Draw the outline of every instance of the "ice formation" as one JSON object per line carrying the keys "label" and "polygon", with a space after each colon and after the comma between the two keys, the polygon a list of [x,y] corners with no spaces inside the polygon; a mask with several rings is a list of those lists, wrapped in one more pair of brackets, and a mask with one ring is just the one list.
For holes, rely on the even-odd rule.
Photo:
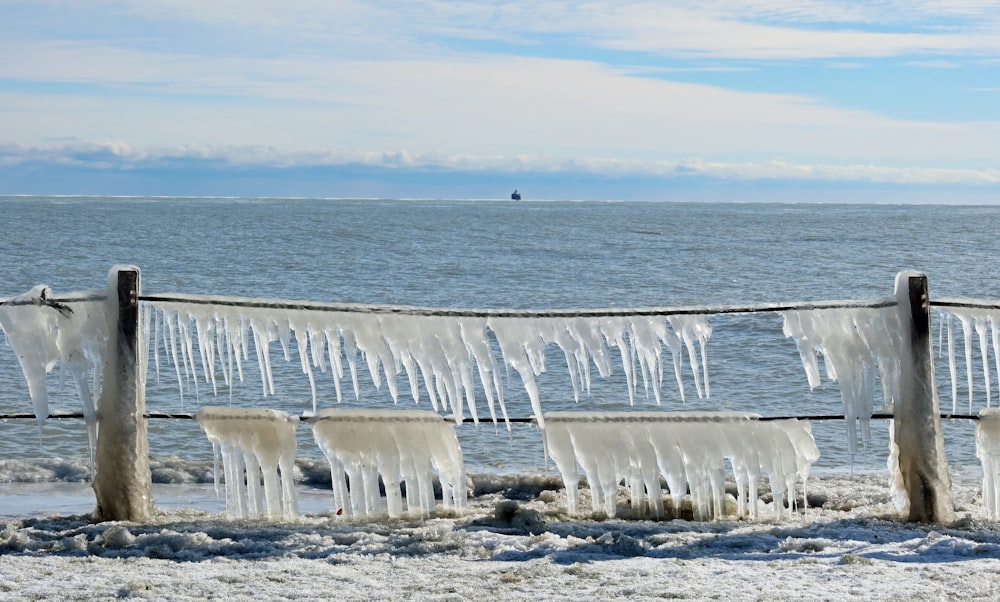
{"label": "ice formation", "polygon": [[976,426],[976,453],[981,462],[983,478],[982,483],[982,496],[987,516],[991,520],[1000,520],[1000,408],[988,408],[981,411]]}
{"label": "ice formation", "polygon": [[974,371],[977,357],[975,353],[977,350],[985,399],[986,408],[992,407],[992,377],[989,356],[991,350],[994,358],[993,370],[997,375],[997,384],[1000,389],[1000,311],[983,308],[949,306],[942,313],[941,337],[946,337],[949,372],[951,381],[952,413],[957,413],[959,379],[957,365],[954,322],[961,324],[961,333],[963,344],[968,412],[973,413],[973,403],[976,389]]}
{"label": "ice formation", "polygon": [[725,514],[725,464],[727,460],[737,487],[738,516],[754,518],[758,516],[758,484],[762,476],[767,476],[774,501],[774,514],[779,520],[785,516],[785,500],[790,510],[796,508],[796,484],[801,481],[804,489],[810,468],[819,456],[809,422],[794,419],[762,421],[756,415],[736,412],[551,412],[546,414],[545,447],[560,471],[566,488],[568,512],[578,513],[578,481],[581,468],[589,484],[593,511],[615,516],[619,483],[624,480],[633,507],[640,514],[647,508],[656,519],[664,515],[661,477],[665,480],[674,509],[678,509],[689,490],[695,520],[707,520]]}
{"label": "ice formation", "polygon": [[299,418],[275,409],[240,409],[227,407],[203,406],[196,415],[199,424],[213,445],[216,462],[215,478],[217,491],[219,487],[218,463],[221,457],[223,470],[228,514],[236,518],[294,518],[298,512],[293,479],[294,461],[296,453],[296,441],[295,432]]}
{"label": "ice formation", "polygon": [[811,390],[822,384],[818,359],[822,354],[827,378],[839,383],[845,418],[848,428],[848,451],[853,456],[857,451],[857,429],[860,428],[862,443],[867,447],[870,441],[869,422],[874,409],[877,375],[881,383],[882,400],[887,408],[893,406],[899,395],[901,330],[898,311],[895,307],[882,308],[843,308],[781,311],[784,321],[783,331],[786,336],[795,339]]}
{"label": "ice formation", "polygon": [[[424,389],[434,411],[450,412],[460,421],[467,412],[477,422],[476,377],[483,390],[491,419],[497,421],[497,407],[507,417],[497,348],[503,363],[520,375],[538,423],[545,423],[536,378],[546,370],[545,350],[552,343],[564,352],[576,399],[590,390],[592,364],[603,378],[613,373],[617,356],[626,378],[630,403],[640,388],[660,404],[664,345],[670,350],[681,399],[685,398],[682,362],[686,351],[698,397],[709,396],[706,346],[712,330],[702,315],[539,317],[433,315],[436,310],[410,313],[404,309],[343,306],[312,309],[284,309],[276,302],[246,299],[192,297],[192,302],[154,302],[159,311],[154,334],[173,363],[179,381],[207,382],[216,392],[215,367],[219,365],[223,381],[231,389],[236,379],[243,380],[243,363],[251,358],[250,340],[260,369],[263,395],[274,394],[270,347],[279,341],[286,361],[293,359],[291,341],[294,336],[298,361],[313,390],[313,412],[317,410],[315,368],[325,373],[329,362],[338,401],[342,399],[344,374],[349,374],[356,397],[358,393],[359,354],[377,388],[384,381],[393,400],[398,400],[398,376],[404,375],[411,396],[418,402]],[[159,370],[159,344],[154,361]]]}
{"label": "ice formation", "polygon": [[435,508],[433,478],[436,471],[441,486],[443,507],[459,509],[465,506],[466,488],[462,453],[452,424],[434,412],[419,410],[352,410],[326,409],[311,419],[314,437],[330,464],[335,504],[339,513],[348,516],[367,516],[381,511],[379,478],[384,486],[387,512],[390,517],[399,517],[404,511],[402,490],[405,489],[406,511],[429,515]]}
{"label": "ice formation", "polygon": [[103,358],[108,338],[105,304],[93,298],[104,295],[105,291],[75,293],[61,298],[65,303],[54,303],[52,289],[39,284],[26,293],[0,304],[0,328],[16,354],[27,383],[36,418],[42,423],[49,415],[49,406],[46,374],[57,367],[70,374],[75,385],[87,424],[91,448],[93,450],[96,436],[96,401],[99,397]]}

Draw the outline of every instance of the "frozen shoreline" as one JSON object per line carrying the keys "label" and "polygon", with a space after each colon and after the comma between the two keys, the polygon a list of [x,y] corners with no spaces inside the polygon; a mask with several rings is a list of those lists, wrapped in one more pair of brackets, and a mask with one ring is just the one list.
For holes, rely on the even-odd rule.
{"label": "frozen shoreline", "polygon": [[[233,599],[468,599],[673,598],[769,599],[793,597],[818,600],[879,599],[971,599],[1000,594],[994,576],[1000,568],[1000,525],[984,520],[978,483],[957,479],[954,488],[958,522],[948,527],[910,524],[895,518],[884,474],[825,475],[810,479],[808,493],[814,507],[783,522],[722,520],[709,522],[633,520],[625,510],[614,520],[565,515],[565,492],[542,480],[518,487],[498,480],[496,492],[476,494],[463,515],[354,521],[321,509],[330,492],[311,488],[317,496],[304,501],[302,519],[287,522],[229,521],[216,509],[191,509],[183,500],[211,499],[211,484],[171,484],[155,486],[159,512],[151,524],[93,523],[81,514],[64,513],[3,520],[0,529],[0,599],[95,599],[120,598],[190,600],[224,596]],[[87,492],[89,484],[18,484],[12,491],[35,489],[36,495],[55,495],[62,491]]]}

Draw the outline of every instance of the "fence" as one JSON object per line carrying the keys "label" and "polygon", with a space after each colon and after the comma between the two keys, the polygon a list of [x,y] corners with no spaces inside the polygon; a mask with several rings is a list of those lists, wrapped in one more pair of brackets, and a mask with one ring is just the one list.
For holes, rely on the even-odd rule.
{"label": "fence", "polygon": [[[927,279],[921,274],[901,273],[897,277],[894,297],[872,301],[845,301],[704,307],[661,307],[630,309],[527,311],[508,310],[469,310],[286,302],[187,295],[142,295],[138,268],[116,266],[109,274],[108,293],[54,297],[43,290],[29,297],[6,300],[3,306],[38,305],[67,316],[82,303],[106,303],[110,320],[102,396],[97,412],[56,415],[52,417],[80,417],[97,422],[98,431],[94,488],[97,499],[96,517],[111,520],[148,520],[152,509],[146,418],[194,418],[189,414],[146,413],[143,379],[149,354],[141,345],[139,303],[200,305],[244,311],[259,310],[312,315],[323,313],[374,315],[404,321],[416,317],[455,321],[509,319],[620,320],[665,319],[713,315],[770,312],[819,312],[823,310],[860,309],[883,310],[896,318],[895,329],[902,348],[898,356],[899,390],[893,414],[868,414],[878,418],[892,418],[900,478],[909,502],[909,520],[940,522],[950,521],[952,511],[931,352],[930,313],[931,306],[992,308],[986,303],[951,301],[932,303],[927,296]],[[508,417],[501,401],[504,419],[510,422],[541,422],[542,416],[537,399],[532,399],[535,417]],[[529,387],[532,357],[527,352],[523,366],[514,366]],[[462,418],[460,397],[457,415],[464,421],[478,421],[478,417]],[[841,419],[845,416],[807,416],[811,419]],[[953,413],[950,418],[977,418]],[[8,418],[30,417],[26,414],[4,416]],[[804,350],[803,360],[816,350]],[[787,417],[762,417],[762,421]]]}

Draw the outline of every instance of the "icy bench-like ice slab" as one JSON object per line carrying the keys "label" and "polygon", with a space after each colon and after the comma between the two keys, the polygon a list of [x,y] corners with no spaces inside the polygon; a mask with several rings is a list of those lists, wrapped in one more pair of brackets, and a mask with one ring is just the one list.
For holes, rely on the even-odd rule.
{"label": "icy bench-like ice slab", "polygon": [[310,419],[315,439],[330,464],[335,504],[345,515],[365,516],[380,512],[379,476],[384,484],[387,510],[390,517],[398,517],[404,512],[402,488],[405,488],[406,511],[429,515],[435,508],[433,478],[436,470],[441,486],[443,507],[460,509],[465,506],[466,491],[463,456],[454,428],[454,422],[449,422],[433,411],[415,410],[356,410],[326,409]]}
{"label": "icy bench-like ice slab", "polygon": [[819,456],[808,421],[793,419],[761,421],[757,415],[737,412],[550,412],[545,415],[545,446],[565,481],[569,513],[577,513],[579,468],[583,471],[589,484],[594,512],[602,511],[609,516],[615,516],[619,482],[624,480],[634,509],[641,514],[647,505],[654,517],[662,517],[664,513],[660,476],[666,480],[674,509],[678,508],[689,489],[694,516],[698,520],[708,520],[724,514],[725,466],[727,459],[738,489],[738,516],[756,518],[758,514],[757,482],[766,475],[770,484],[775,518],[782,519],[786,511],[784,501],[788,500],[788,508],[795,509],[796,483],[801,481],[804,487],[810,468]]}
{"label": "icy bench-like ice slab", "polygon": [[216,463],[215,481],[217,490],[219,485],[218,459],[222,458],[228,514],[237,518],[294,518],[298,514],[294,487],[293,472],[296,449],[295,431],[299,418],[275,409],[246,409],[212,406],[204,406],[197,412],[197,420],[214,447]]}
{"label": "icy bench-like ice slab", "polygon": [[981,411],[976,426],[976,453],[981,462],[983,478],[982,492],[983,502],[989,520],[998,520],[1000,516],[1000,408],[986,408]]}

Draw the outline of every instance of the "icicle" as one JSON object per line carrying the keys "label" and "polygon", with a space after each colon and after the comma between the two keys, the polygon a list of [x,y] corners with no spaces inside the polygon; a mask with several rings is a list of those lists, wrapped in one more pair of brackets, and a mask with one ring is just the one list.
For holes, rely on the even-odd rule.
{"label": "icicle", "polygon": [[947,316],[948,354],[949,370],[951,379],[952,401],[952,413],[957,413],[957,369],[955,352],[954,347],[954,341],[952,321],[952,315],[949,313]]}
{"label": "icicle", "polygon": [[972,410],[973,392],[973,377],[972,354],[972,344],[971,340],[972,330],[972,321],[968,316],[962,315],[957,315],[962,326],[964,341],[967,381],[969,413],[971,414]]}
{"label": "icicle", "polygon": [[982,368],[984,383],[986,394],[986,404],[988,408],[991,404],[991,384],[990,367],[988,359],[987,344],[987,320],[981,317],[976,317],[974,321],[974,326],[978,337],[979,347],[982,363]]}
{"label": "icicle", "polygon": [[[1000,323],[995,319],[990,317],[991,339],[998,384],[998,393],[1000,393]],[[990,407],[989,396],[987,398],[987,407]]]}

